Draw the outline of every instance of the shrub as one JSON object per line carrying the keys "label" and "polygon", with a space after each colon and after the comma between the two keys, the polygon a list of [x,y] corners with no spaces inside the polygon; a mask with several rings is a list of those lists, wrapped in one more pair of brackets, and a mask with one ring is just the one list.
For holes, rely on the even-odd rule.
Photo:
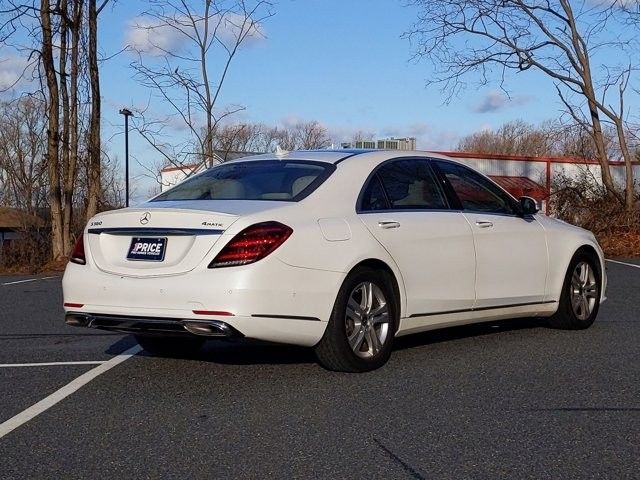
{"label": "shrub", "polygon": [[43,228],[28,228],[19,232],[21,237],[19,240],[13,241],[2,249],[0,256],[0,270],[11,272],[36,273],[42,270],[42,267],[50,260],[50,244],[48,230]]}
{"label": "shrub", "polygon": [[588,172],[583,172],[577,176],[572,178],[562,175],[556,175],[552,187],[553,192],[550,201],[552,215],[560,219],[587,229],[593,232],[607,255],[618,256],[640,256],[640,205],[636,204],[636,208],[630,213],[626,212],[621,201],[613,196],[607,195],[601,184]]}

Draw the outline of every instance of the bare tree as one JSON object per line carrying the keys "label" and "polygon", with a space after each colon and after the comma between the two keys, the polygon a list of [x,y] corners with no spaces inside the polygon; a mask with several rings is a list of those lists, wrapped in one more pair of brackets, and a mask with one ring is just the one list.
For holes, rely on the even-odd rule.
{"label": "bare tree", "polygon": [[374,137],[375,137],[374,133],[361,130],[357,130],[353,135],[351,141],[354,145],[356,142],[373,141]]}
{"label": "bare tree", "polygon": [[307,150],[325,148],[330,145],[331,141],[329,137],[327,129],[317,121],[309,121],[307,122],[301,122],[295,125],[294,130],[297,141],[297,148]]}
{"label": "bare tree", "polygon": [[[634,52],[634,37],[610,34],[620,20],[619,2],[572,2],[565,0],[415,0],[420,10],[419,19],[414,28],[407,36],[417,42],[417,56],[428,59],[435,65],[436,73],[430,83],[441,83],[452,95],[459,91],[469,74],[476,74],[480,83],[488,83],[496,74],[503,89],[507,71],[523,72],[529,70],[537,70],[552,80],[567,112],[592,136],[601,168],[602,180],[609,194],[623,201],[628,212],[632,210],[634,203],[634,182],[631,158],[625,131],[626,110],[624,98],[633,68],[630,63],[618,64],[612,59],[621,57],[609,53]],[[618,192],[611,176],[603,131],[603,122],[610,122],[617,131],[621,155],[626,165],[626,180],[624,198]],[[603,67],[594,67],[593,56],[598,55],[598,61],[603,63]],[[615,94],[610,91],[616,86]],[[616,108],[610,103],[615,100]]]}
{"label": "bare tree", "polygon": [[223,160],[226,160],[229,153],[234,152],[264,152],[264,136],[269,134],[265,126],[261,124],[245,123],[234,124],[219,126],[214,133],[213,138],[214,142],[213,145],[214,149]]}
{"label": "bare tree", "polygon": [[51,212],[51,225],[52,255],[54,260],[61,260],[66,254],[63,238],[62,198],[59,180],[59,146],[60,130],[59,119],[60,103],[58,82],[54,60],[54,33],[52,23],[52,14],[50,5],[48,0],[41,0],[40,16],[42,35],[41,64],[45,74],[47,91],[46,100],[46,107],[48,123],[47,134],[47,148],[45,156],[49,183],[49,205]]}
{"label": "bare tree", "polygon": [[296,132],[296,128],[277,128],[275,133],[276,139],[276,145],[283,150],[289,151],[299,149],[299,138]]}
{"label": "bare tree", "polygon": [[98,16],[110,0],[102,0],[98,7],[96,0],[88,0],[88,66],[91,90],[91,103],[90,120],[88,136],[88,154],[89,172],[86,214],[87,221],[98,212],[98,204],[101,197],[101,139],[100,132],[101,106],[97,43],[98,39]]}
{"label": "bare tree", "polygon": [[[97,16],[110,0],[102,0],[98,7],[95,0],[29,0],[22,2],[8,0],[6,9],[0,9],[0,44],[5,52],[11,48],[18,54],[27,57],[26,64],[34,68],[25,68],[20,79],[25,81],[21,95],[34,101],[45,115],[47,124],[46,133],[39,139],[43,144],[40,164],[46,168],[51,231],[51,251],[53,260],[61,260],[69,253],[73,239],[73,231],[79,224],[73,212],[87,210],[90,215],[95,212],[101,195],[100,106],[99,76],[97,50]],[[78,186],[79,165],[86,174],[87,181]],[[83,6],[89,4],[88,12]]]}
{"label": "bare tree", "polygon": [[[597,151],[591,135],[578,124],[574,123],[567,123],[556,120],[549,120],[536,125],[519,120],[507,122],[495,130],[482,130],[461,138],[456,148],[458,151],[475,152],[486,154],[518,155],[533,156],[565,156],[591,160],[597,158]],[[607,155],[610,159],[618,153],[615,128],[608,126],[603,131]]]}
{"label": "bare tree", "polygon": [[101,189],[102,193],[101,198],[101,208],[110,209],[122,208],[125,203],[125,193],[123,183],[123,179],[120,173],[121,169],[117,161],[112,160],[103,154],[101,169]]}
{"label": "bare tree", "polygon": [[271,151],[277,146],[286,151],[303,149],[305,150],[327,148],[331,142],[327,129],[319,122],[315,120],[309,121],[298,121],[290,126],[281,127],[263,128],[262,144],[265,151]]}
{"label": "bare tree", "polygon": [[[215,135],[222,120],[244,108],[239,106],[221,108],[218,104],[223,87],[233,61],[241,47],[251,39],[262,36],[262,23],[272,15],[271,2],[264,0],[201,0],[194,2],[183,0],[147,0],[149,7],[143,14],[136,27],[141,34],[146,34],[147,40],[144,45],[131,45],[139,54],[138,60],[132,63],[138,81],[157,95],[170,112],[167,118],[159,120],[150,117],[149,112],[141,112],[133,126],[168,163],[178,166],[194,162],[194,158],[211,166],[214,161]],[[190,138],[181,145],[176,146],[175,140],[170,144],[162,139],[168,125],[177,123],[188,130]],[[174,39],[174,45],[166,45],[166,38]]]}
{"label": "bare tree", "polygon": [[43,160],[46,143],[41,140],[46,134],[47,120],[40,114],[44,104],[39,99],[26,97],[22,99],[0,103],[0,165],[0,204],[8,205],[19,209],[30,215],[35,215],[39,209],[45,206],[47,191],[47,176],[46,167]]}
{"label": "bare tree", "polygon": [[[65,162],[63,185],[64,211],[63,224],[63,240],[68,249],[72,242],[71,236],[73,213],[73,203],[77,172],[79,148],[80,123],[79,116],[79,96],[81,67],[80,58],[81,39],[83,31],[83,0],[73,0],[72,12],[65,12],[62,21],[68,25],[67,29],[71,31],[70,68],[69,88],[70,96],[68,103],[69,114],[66,123],[66,134],[64,138],[66,151],[63,155]],[[66,69],[61,65],[60,72],[62,85],[66,85]],[[61,59],[67,56],[66,48],[61,48],[60,57]]]}
{"label": "bare tree", "polygon": [[[593,136],[578,123],[563,122],[555,120],[545,122],[540,126],[540,130],[544,133],[551,145],[552,154],[558,156],[567,156],[588,159],[596,159],[598,154],[593,140]],[[607,158],[616,158],[619,154],[619,149],[617,145],[615,128],[610,125],[605,125],[603,131],[604,143],[607,154]]]}
{"label": "bare tree", "polygon": [[517,120],[503,125],[496,130],[482,130],[462,138],[459,143],[457,149],[461,151],[487,154],[520,155],[540,156],[553,154],[553,139],[542,129],[523,121]]}
{"label": "bare tree", "polygon": [[72,243],[72,226],[74,190],[77,173],[79,130],[79,102],[80,74],[81,70],[80,57],[81,38],[83,34],[83,6],[84,0],[59,0],[57,4],[57,12],[59,16],[59,34],[58,71],[62,114],[61,123],[61,137],[60,160],[63,207],[63,244],[67,253]]}
{"label": "bare tree", "polygon": [[257,139],[255,143],[255,151],[260,152],[271,152],[275,151],[278,141],[280,130],[276,127],[270,127],[263,125],[261,127],[261,135]]}

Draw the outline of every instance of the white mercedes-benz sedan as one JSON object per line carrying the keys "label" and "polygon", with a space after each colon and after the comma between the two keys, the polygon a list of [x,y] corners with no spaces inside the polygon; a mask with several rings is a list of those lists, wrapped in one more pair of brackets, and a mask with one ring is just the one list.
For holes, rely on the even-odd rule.
{"label": "white mercedes-benz sedan", "polygon": [[604,295],[606,282],[603,253],[591,232],[537,213],[535,202],[527,196],[516,200],[487,177],[444,156],[428,152],[342,151],[296,151],[245,158],[218,165],[186,180],[140,206],[102,213],[91,219],[75,247],[63,279],[66,322],[70,325],[133,333],[145,350],[162,356],[197,350],[207,338],[247,338],[313,347],[321,364],[330,370],[360,372],[381,367],[390,357],[395,337],[442,327],[520,317],[547,317],[551,327],[582,330],[593,323]]}

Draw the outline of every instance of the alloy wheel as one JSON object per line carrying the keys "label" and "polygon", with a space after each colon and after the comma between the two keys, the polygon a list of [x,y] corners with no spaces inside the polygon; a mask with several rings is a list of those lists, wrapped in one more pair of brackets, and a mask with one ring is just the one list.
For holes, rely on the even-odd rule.
{"label": "alloy wheel", "polygon": [[576,265],[571,278],[570,295],[572,310],[576,317],[580,320],[587,320],[590,316],[596,306],[598,290],[595,273],[592,267],[585,260]]}
{"label": "alloy wheel", "polygon": [[382,348],[387,340],[389,334],[390,320],[389,308],[383,292],[377,285],[371,282],[362,282],[353,289],[348,299],[345,320],[345,325],[348,342],[354,353],[362,358],[370,358],[375,356]]}

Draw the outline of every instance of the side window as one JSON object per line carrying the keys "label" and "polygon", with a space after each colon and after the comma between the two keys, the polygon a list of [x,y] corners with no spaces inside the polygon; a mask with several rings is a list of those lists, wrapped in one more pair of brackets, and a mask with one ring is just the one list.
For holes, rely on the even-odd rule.
{"label": "side window", "polygon": [[[427,160],[417,159],[405,159],[390,162],[380,167],[377,173],[377,183],[383,188],[388,204],[387,208],[396,209],[447,209],[448,205]],[[366,190],[374,189],[371,183]],[[363,210],[366,210],[366,205],[363,201]],[[366,193],[363,200],[367,199]]]}
{"label": "side window", "polygon": [[439,169],[446,178],[456,194],[461,203],[464,210],[480,212],[510,214],[514,214],[513,202],[508,195],[498,187],[478,173],[466,167],[447,162],[436,162]]}
{"label": "side window", "polygon": [[361,211],[372,211],[385,210],[389,208],[383,188],[379,178],[376,173],[370,180],[362,196],[360,207]]}

